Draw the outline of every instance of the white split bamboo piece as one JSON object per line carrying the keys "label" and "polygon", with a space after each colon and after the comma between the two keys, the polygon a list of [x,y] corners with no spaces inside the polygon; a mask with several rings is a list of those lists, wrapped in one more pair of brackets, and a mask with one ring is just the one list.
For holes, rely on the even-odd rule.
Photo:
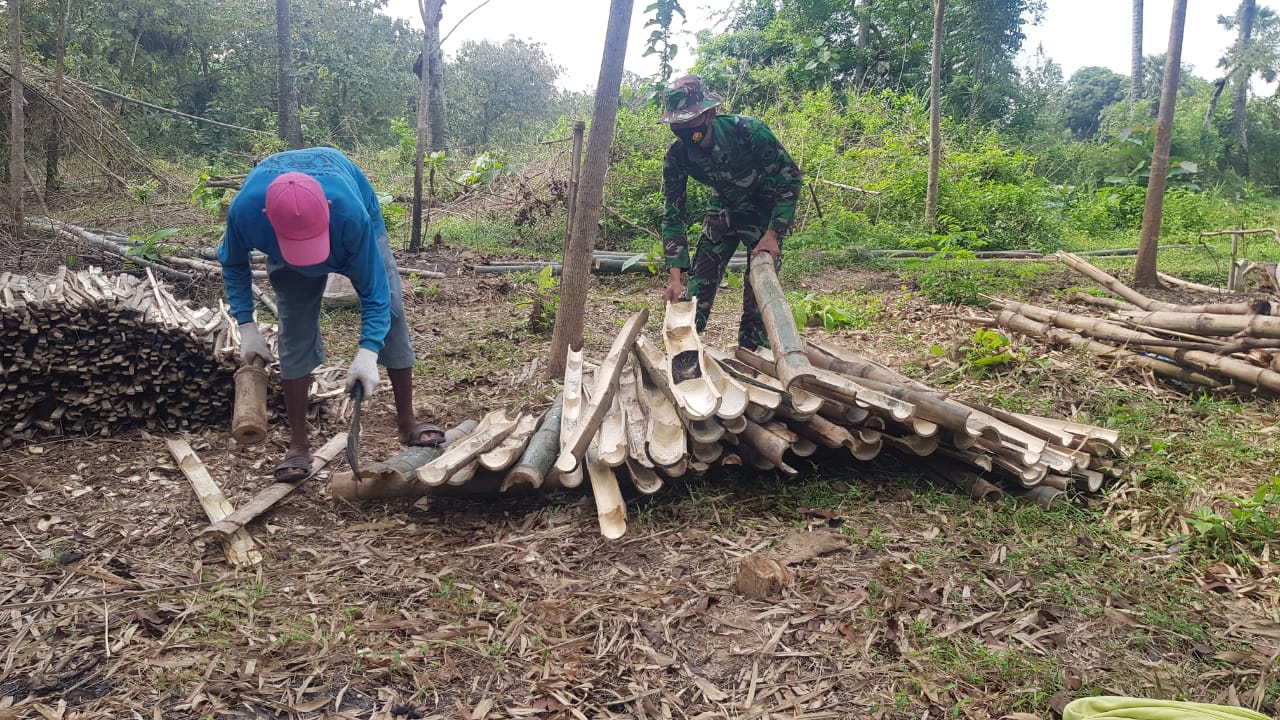
{"label": "white split bamboo piece", "polygon": [[[186,440],[175,438],[168,438],[166,445],[195,492],[199,501],[211,523],[218,523],[232,514],[235,510],[202,462]],[[250,534],[242,527],[221,543],[228,561],[235,566],[255,565],[262,562],[263,557]]]}
{"label": "white split bamboo piece", "polygon": [[601,533],[607,539],[618,539],[625,535],[627,527],[627,517],[626,504],[622,497],[614,468],[599,458],[599,448],[594,438],[586,450],[585,464],[597,510],[597,515]]}
{"label": "white split bamboo piece", "polygon": [[712,418],[708,420],[689,421],[686,425],[690,437],[693,441],[705,444],[716,443],[725,437],[726,432],[724,426]]}
{"label": "white split bamboo piece", "polygon": [[660,472],[668,477],[675,478],[680,478],[684,476],[687,471],[689,466],[687,455],[682,455],[676,464],[669,465],[664,465],[657,467]]}
{"label": "white split bamboo piece", "polygon": [[707,364],[708,373],[712,382],[722,396],[716,415],[724,420],[734,420],[743,416],[747,409],[748,399],[747,391],[744,385],[728,375],[717,363],[713,362]]}
{"label": "white split bamboo piece", "polygon": [[452,486],[462,486],[474,478],[480,467],[480,462],[478,459],[472,461],[447,477],[445,483]]}
{"label": "white split bamboo piece", "polygon": [[663,487],[663,481],[652,466],[647,466],[632,458],[628,458],[626,465],[633,485],[641,494],[654,494]]}
{"label": "white split bamboo piece", "polygon": [[665,368],[671,380],[671,390],[680,408],[687,417],[694,420],[706,419],[715,416],[721,401],[721,396],[708,374],[708,363],[695,327],[696,300],[667,303],[663,327],[663,336],[666,353]]}
{"label": "white split bamboo piece", "polygon": [[[640,382],[637,387],[640,403],[644,408],[648,417],[647,442],[647,454],[656,465],[666,468],[677,465],[684,459],[687,453],[687,440],[685,430],[675,405],[662,390],[648,382]],[[637,345],[638,351],[643,343],[643,337]]]}
{"label": "white split bamboo piece", "polygon": [[763,424],[771,421],[775,416],[775,411],[762,406],[754,402],[750,402],[744,416],[751,421],[759,424]]}
{"label": "white split bamboo piece", "polygon": [[691,452],[694,458],[699,461],[709,463],[714,462],[720,458],[724,451],[724,446],[718,442],[705,443],[694,441],[691,445]]}
{"label": "white split bamboo piece", "polygon": [[538,424],[538,417],[533,414],[521,414],[514,430],[497,447],[480,455],[479,460],[481,466],[490,471],[501,471],[507,469],[519,459]]}
{"label": "white split bamboo piece", "polygon": [[473,433],[455,443],[451,443],[441,455],[418,469],[417,476],[419,480],[429,486],[440,486],[473,462],[477,462],[480,455],[501,443],[515,428],[520,419],[507,417],[505,408],[488,413],[481,421]]}
{"label": "white split bamboo piece", "polygon": [[648,310],[642,310],[628,319],[614,340],[596,375],[597,379],[591,394],[590,400],[577,423],[567,437],[562,433],[562,451],[554,466],[563,473],[570,473],[577,467],[593,437],[613,405],[613,398],[617,391],[622,370],[648,317]]}
{"label": "white split bamboo piece", "polygon": [[625,417],[618,398],[615,394],[610,410],[601,425],[595,440],[599,447],[598,451],[600,460],[611,467],[617,467],[623,464],[628,456],[628,441],[626,433]]}
{"label": "white split bamboo piece", "polygon": [[624,369],[619,386],[619,401],[623,411],[629,456],[633,462],[647,469],[652,469],[654,465],[646,447],[647,441],[648,419],[644,409],[640,402],[638,389],[639,377],[639,369],[633,364]]}
{"label": "white split bamboo piece", "polygon": [[[571,348],[567,351],[563,393],[563,406],[561,419],[560,448],[562,454],[567,448],[567,438],[575,429],[580,421],[586,401],[586,387],[583,381],[584,354],[581,349],[575,351]],[[584,479],[583,469],[576,464],[570,472],[561,472],[554,464],[551,470],[559,474],[560,484],[566,488],[575,488],[581,485]]]}

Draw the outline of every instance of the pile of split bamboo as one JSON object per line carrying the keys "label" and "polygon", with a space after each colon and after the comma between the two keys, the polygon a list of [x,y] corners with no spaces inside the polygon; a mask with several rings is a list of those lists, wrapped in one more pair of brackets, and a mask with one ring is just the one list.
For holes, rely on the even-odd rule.
{"label": "pile of split bamboo", "polygon": [[569,353],[562,396],[541,417],[498,410],[484,417],[476,428],[443,451],[418,449],[362,470],[360,479],[337,473],[330,483],[334,496],[368,499],[401,495],[424,495],[460,485],[479,493],[517,488],[576,487],[588,481],[595,496],[603,535],[616,538],[626,530],[626,508],[618,484],[625,477],[640,493],[656,493],[667,479],[726,465],[797,476],[798,457],[820,464],[872,460],[885,449],[920,458],[927,473],[961,487],[975,498],[995,500],[1008,490],[1049,506],[1072,488],[1096,493],[1113,470],[1117,433],[1102,428],[1008,412],[958,400],[853,352],[801,340],[766,255],[750,269],[774,350],[766,354],[738,348],[732,355],[701,344],[694,327],[694,302],[668,304],[661,347],[641,334],[648,312],[638,313],[626,323],[599,365],[587,362],[579,351]]}
{"label": "pile of split bamboo", "polygon": [[[1151,299],[1074,255],[1058,253],[1059,259],[1123,300],[1082,294],[1073,295],[1073,300],[1099,309],[1095,316],[1065,312],[997,298],[990,300],[996,316],[976,320],[1028,336],[1042,338],[1056,344],[1084,349],[1108,361],[1188,385],[1217,390],[1269,395],[1280,392],[1280,317],[1275,316],[1276,306],[1269,298],[1195,305],[1169,303]],[[1162,281],[1188,290],[1215,291],[1162,274]]]}
{"label": "pile of split bamboo", "polygon": [[107,434],[138,427],[172,430],[226,421],[231,412],[231,379],[236,367],[232,336],[236,326],[226,313],[204,308],[196,310],[177,300],[149,273],[142,279],[126,274],[108,275],[95,268],[74,273],[63,267],[51,276],[0,275],[0,417],[14,418],[0,430],[4,444],[49,434]]}

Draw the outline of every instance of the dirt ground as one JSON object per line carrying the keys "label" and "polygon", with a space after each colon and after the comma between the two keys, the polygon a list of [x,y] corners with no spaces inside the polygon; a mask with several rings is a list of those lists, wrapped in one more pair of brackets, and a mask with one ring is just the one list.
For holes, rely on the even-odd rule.
{"label": "dirt ground", "polygon": [[[312,480],[249,528],[267,559],[258,569],[231,569],[217,547],[192,542],[207,520],[159,436],[138,432],[107,438],[59,438],[0,453],[0,718],[944,718],[1054,717],[1068,699],[1094,693],[1230,702],[1280,714],[1280,590],[1275,541],[1249,565],[1206,556],[1188,543],[1190,511],[1248,495],[1280,467],[1275,401],[1194,398],[1071,352],[1024,342],[1035,361],[984,379],[959,374],[928,347],[952,348],[973,335],[973,309],[930,305],[898,274],[835,269],[794,282],[800,288],[877,298],[879,313],[870,326],[827,336],[957,394],[1012,408],[1118,427],[1131,456],[1123,478],[1104,494],[1050,510],[1013,499],[989,506],[925,481],[908,461],[888,454],[868,464],[840,455],[815,456],[799,480],[724,471],[670,483],[654,496],[628,496],[629,532],[619,542],[601,539],[589,490],[469,499],[423,498],[350,505],[328,498],[324,479]],[[527,330],[534,284],[518,277],[456,276],[411,288],[406,302],[421,359],[416,386],[421,416],[451,425],[498,407],[545,407],[557,388],[543,372],[550,337]],[[188,438],[234,505],[265,485],[287,437],[278,421],[264,445],[238,448],[219,427]],[[834,534],[844,547],[792,567],[794,582],[777,601],[746,600],[731,588],[738,560],[746,554],[798,542],[794,534]],[[648,306],[658,327],[656,279],[600,278],[586,320],[588,352],[599,355],[628,314]],[[363,456],[372,460],[396,453],[389,391],[366,403]],[[705,339],[725,347],[735,338],[741,291],[725,288]],[[359,320],[348,310],[325,315],[331,358],[349,357]],[[318,443],[344,428],[337,418],[312,428]]]}

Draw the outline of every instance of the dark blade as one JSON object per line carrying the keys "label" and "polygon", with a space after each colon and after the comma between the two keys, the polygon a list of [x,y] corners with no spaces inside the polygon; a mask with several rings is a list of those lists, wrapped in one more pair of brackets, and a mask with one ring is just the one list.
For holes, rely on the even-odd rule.
{"label": "dark blade", "polygon": [[363,397],[363,387],[362,383],[356,383],[351,392],[351,396],[354,401],[347,440],[346,455],[347,461],[355,480],[360,481],[358,457],[360,434],[360,414]]}

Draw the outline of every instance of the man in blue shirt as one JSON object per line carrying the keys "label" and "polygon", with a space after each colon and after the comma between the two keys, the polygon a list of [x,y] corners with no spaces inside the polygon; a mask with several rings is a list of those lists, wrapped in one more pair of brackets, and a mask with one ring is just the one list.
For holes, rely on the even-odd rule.
{"label": "man in blue shirt", "polygon": [[290,435],[289,451],[274,472],[276,481],[295,482],[306,477],[312,467],[306,421],[308,393],[312,371],[326,360],[318,322],[322,297],[329,272],[348,277],[359,296],[362,322],[359,348],[345,378],[347,391],[361,383],[366,397],[372,395],[378,381],[377,363],[386,367],[392,385],[401,442],[410,445],[438,445],[444,438],[439,426],[417,420],[413,409],[412,370],[415,361],[404,313],[401,286],[378,201],[366,176],[344,154],[330,147],[281,152],[265,158],[247,175],[241,189],[229,207],[226,234],[218,251],[228,302],[240,326],[242,362],[275,361],[255,322],[250,254],[254,249],[266,254],[268,275],[277,297],[279,312],[279,360]]}

